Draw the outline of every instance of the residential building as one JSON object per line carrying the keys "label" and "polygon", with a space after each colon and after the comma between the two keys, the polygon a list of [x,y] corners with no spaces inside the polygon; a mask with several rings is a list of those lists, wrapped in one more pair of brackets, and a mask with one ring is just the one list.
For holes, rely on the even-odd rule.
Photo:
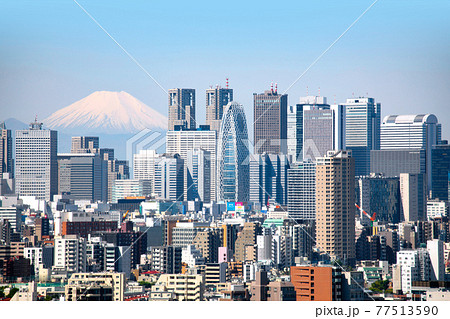
{"label": "residential building", "polygon": [[183,301],[200,301],[204,300],[204,292],[205,288],[203,276],[202,275],[170,274],[162,274],[159,278],[155,286],[157,287],[160,286],[162,291],[174,292],[175,296],[174,300]]}
{"label": "residential building", "polygon": [[290,268],[291,282],[294,286],[296,293],[296,301],[342,301],[342,273],[340,268],[329,266],[294,266]]}
{"label": "residential building", "polygon": [[346,264],[352,265],[355,261],[355,194],[354,159],[351,157],[352,151],[328,151],[326,157],[317,159],[316,172],[316,245],[323,251],[330,255],[332,258],[339,259]]}
{"label": "residential building", "polygon": [[151,251],[152,255],[152,269],[161,273],[172,274],[177,274],[181,273],[182,249],[181,247],[165,246],[158,247],[152,247]]}
{"label": "residential building", "polygon": [[73,273],[65,288],[65,301],[124,301],[124,296],[126,279],[123,273],[101,272],[103,273]]}
{"label": "residential building", "polygon": [[68,235],[60,238],[55,238],[54,251],[54,268],[63,270],[69,273],[84,272],[86,271],[86,241],[84,238],[73,235]]}

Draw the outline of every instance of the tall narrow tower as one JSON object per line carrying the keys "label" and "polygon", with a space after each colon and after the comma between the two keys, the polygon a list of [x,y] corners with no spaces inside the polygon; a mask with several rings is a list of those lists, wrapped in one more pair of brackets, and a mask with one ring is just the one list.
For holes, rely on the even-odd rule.
{"label": "tall narrow tower", "polygon": [[354,159],[351,156],[351,151],[328,151],[326,156],[317,159],[316,172],[316,243],[320,250],[326,252],[333,258],[338,259],[349,265],[353,265],[355,261],[355,169]]}
{"label": "tall narrow tower", "polygon": [[218,132],[220,129],[220,125],[224,110],[224,108],[228,103],[233,101],[233,89],[229,89],[227,83],[227,88],[221,88],[219,85],[215,88],[211,88],[206,90],[206,124],[210,126],[210,130],[214,130]]}
{"label": "tall narrow tower", "polygon": [[175,89],[170,89],[168,93],[169,93],[169,111],[168,126],[168,130],[174,130],[176,126],[182,126],[187,129],[196,129],[195,112],[195,89],[185,89],[177,88]]}

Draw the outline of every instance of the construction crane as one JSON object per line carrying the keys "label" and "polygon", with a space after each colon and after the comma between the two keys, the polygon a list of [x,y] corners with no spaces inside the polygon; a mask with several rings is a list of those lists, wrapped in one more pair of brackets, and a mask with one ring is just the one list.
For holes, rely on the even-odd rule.
{"label": "construction crane", "polygon": [[362,209],[361,209],[359,205],[355,203],[355,205],[362,213],[368,217],[371,222],[371,226],[373,226],[373,222],[375,221],[376,213],[375,213],[371,216],[365,211]]}
{"label": "construction crane", "polygon": [[122,220],[124,220],[127,216],[129,212],[128,209],[124,215],[123,214]]}

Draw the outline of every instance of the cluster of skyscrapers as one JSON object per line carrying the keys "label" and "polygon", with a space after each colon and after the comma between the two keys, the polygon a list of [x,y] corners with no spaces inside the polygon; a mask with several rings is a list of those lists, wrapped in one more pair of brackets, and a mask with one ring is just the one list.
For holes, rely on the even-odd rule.
{"label": "cluster of skyscrapers", "polygon": [[[348,98],[345,103],[329,105],[323,96],[302,96],[297,103],[288,103],[288,94],[280,94],[276,87],[253,95],[253,137],[249,136],[247,119],[243,106],[233,99],[233,89],[218,87],[206,89],[206,124],[196,123],[196,93],[194,89],[176,88],[168,91],[168,129],[165,139],[165,151],[161,153],[151,149],[141,150],[133,155],[132,163],[114,158],[114,149],[102,148],[98,137],[73,136],[71,153],[57,153],[57,132],[43,128],[41,123],[31,123],[29,130],[16,130],[14,146],[10,130],[2,125],[0,142],[1,196],[19,196],[37,210],[43,220],[51,218],[50,228],[41,239],[52,241],[54,258],[51,268],[55,278],[91,270],[124,272],[128,280],[135,269],[150,269],[159,273],[194,275],[180,280],[200,280],[187,269],[205,265],[204,273],[217,272],[221,282],[235,276],[253,282],[254,296],[268,300],[261,291],[273,289],[266,276],[271,267],[280,270],[292,267],[290,284],[281,285],[287,296],[295,290],[297,300],[314,300],[314,289],[300,280],[303,272],[320,271],[331,262],[337,263],[326,276],[344,276],[342,266],[359,266],[367,277],[365,266],[376,261],[381,274],[394,276],[394,289],[411,292],[414,280],[407,279],[407,273],[427,267],[428,275],[421,280],[443,280],[444,251],[450,252],[449,203],[450,175],[450,146],[441,137],[441,125],[434,114],[381,116],[381,104],[369,97]],[[2,240],[9,245],[21,236],[23,203],[16,198],[16,204],[1,205]],[[80,264],[71,270],[67,260],[59,255],[70,247]],[[360,274],[351,272],[346,275],[350,288],[360,292]],[[172,284],[165,276],[162,291],[152,290],[154,298]],[[82,292],[75,289],[66,292],[66,298],[73,299]],[[414,262],[399,263],[408,253]],[[341,300],[336,289],[333,299]],[[310,264],[320,264],[316,270]]]}

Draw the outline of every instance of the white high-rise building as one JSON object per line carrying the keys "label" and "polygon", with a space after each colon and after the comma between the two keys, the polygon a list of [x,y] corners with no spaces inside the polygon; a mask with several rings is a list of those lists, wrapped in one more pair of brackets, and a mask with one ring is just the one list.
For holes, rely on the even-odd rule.
{"label": "white high-rise building", "polygon": [[444,242],[438,239],[427,240],[427,250],[429,254],[431,263],[431,280],[438,281],[445,281],[445,273],[444,250]]}
{"label": "white high-rise building", "polygon": [[[216,172],[217,135],[216,131],[207,129],[200,125],[200,128],[196,130],[186,130],[168,131],[166,137],[167,140],[166,151],[170,155],[179,154],[186,164],[188,157],[188,151],[196,148],[200,148],[210,153],[211,170],[210,197],[212,201],[216,200],[216,175],[213,173]],[[187,166],[184,173],[184,195],[187,199],[187,192],[190,185],[188,187],[187,170]]]}
{"label": "white high-rise building", "polygon": [[419,249],[415,250],[404,250],[397,252],[397,267],[400,267],[400,278],[396,278],[395,278],[397,274],[394,271],[394,281],[398,281],[400,279],[400,283],[401,289],[404,294],[411,292],[412,282],[415,281],[426,281],[430,280],[430,276],[431,264],[429,253],[426,249]]}
{"label": "white high-rise building", "polygon": [[69,273],[80,272],[86,272],[86,241],[84,238],[73,235],[66,235],[59,238],[55,238],[54,255],[54,268],[59,269],[65,270]]}
{"label": "white high-rise building", "polygon": [[15,165],[16,191],[18,195],[25,196],[34,196],[38,199],[51,200],[53,195],[57,194],[58,188],[57,144],[57,131],[45,130],[41,127],[44,124],[35,122],[30,124],[29,130],[16,130],[16,154]]}
{"label": "white high-rise building", "polygon": [[211,153],[207,151],[200,148],[195,148],[188,151],[186,163],[187,169],[188,186],[187,195],[187,200],[194,200],[198,199],[206,203],[211,202],[211,179],[212,175],[211,168]]}
{"label": "white high-rise building", "polygon": [[176,201],[180,201],[184,200],[184,168],[184,162],[178,154],[172,156],[165,154],[157,160],[155,166],[154,189],[154,193],[161,198]]}
{"label": "white high-rise building", "polygon": [[441,126],[438,122],[437,117],[433,114],[420,114],[418,115],[392,115],[384,117],[381,127],[380,149],[383,150],[406,149],[424,149],[426,154],[426,162],[427,184],[428,189],[431,189],[431,182],[432,178],[431,169],[431,155],[433,146],[441,143]]}
{"label": "white high-rise building", "polygon": [[161,154],[157,154],[155,150],[141,150],[138,154],[134,154],[133,159],[133,178],[140,180],[147,180],[151,182],[152,192],[154,192],[154,182],[155,168],[155,164],[161,156]]}
{"label": "white high-rise building", "polygon": [[119,199],[123,199],[130,196],[140,196],[138,197],[147,196],[151,196],[151,182],[147,180],[131,179],[126,180],[115,180],[112,192],[112,202],[117,203]]}
{"label": "white high-rise building", "polygon": [[370,171],[370,151],[380,149],[380,133],[381,103],[376,103],[374,98],[363,97],[347,99],[342,105],[345,107],[345,145],[346,149],[350,149],[355,160],[355,176],[368,175]]}

